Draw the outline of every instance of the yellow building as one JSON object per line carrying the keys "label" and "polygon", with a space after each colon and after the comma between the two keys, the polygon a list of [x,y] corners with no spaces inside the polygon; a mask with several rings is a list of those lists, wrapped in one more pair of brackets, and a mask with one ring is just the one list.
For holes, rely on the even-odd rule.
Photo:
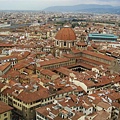
{"label": "yellow building", "polygon": [[5,102],[0,101],[0,120],[11,120],[11,111],[13,108],[4,103]]}

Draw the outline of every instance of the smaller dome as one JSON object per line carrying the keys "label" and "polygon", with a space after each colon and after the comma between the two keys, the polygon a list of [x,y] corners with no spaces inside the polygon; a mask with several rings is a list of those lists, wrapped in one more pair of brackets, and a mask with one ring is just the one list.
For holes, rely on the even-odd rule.
{"label": "smaller dome", "polygon": [[71,28],[67,26],[64,27],[59,31],[58,32],[56,35],[55,39],[60,40],[66,40],[64,41],[69,40],[76,40],[76,36],[75,33],[72,28]]}

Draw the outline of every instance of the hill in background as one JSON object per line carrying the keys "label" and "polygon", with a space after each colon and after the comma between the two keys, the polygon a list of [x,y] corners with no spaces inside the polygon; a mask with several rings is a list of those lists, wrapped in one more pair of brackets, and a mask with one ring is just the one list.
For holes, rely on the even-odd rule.
{"label": "hill in background", "polygon": [[55,6],[49,7],[45,9],[44,10],[44,11],[51,12],[81,12],[96,13],[109,13],[120,14],[120,6],[116,6],[104,5],[90,4],[79,4],[81,5],[67,6]]}

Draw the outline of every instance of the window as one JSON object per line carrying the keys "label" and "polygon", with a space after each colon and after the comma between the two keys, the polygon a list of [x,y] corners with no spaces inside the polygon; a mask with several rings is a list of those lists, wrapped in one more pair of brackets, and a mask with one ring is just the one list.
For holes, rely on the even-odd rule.
{"label": "window", "polygon": [[56,43],[58,46],[58,41]]}
{"label": "window", "polygon": [[5,113],[4,116],[7,116],[7,113]]}
{"label": "window", "polygon": [[64,42],[64,46],[66,46],[66,42]]}
{"label": "window", "polygon": [[72,46],[74,46],[74,42],[72,42]]}

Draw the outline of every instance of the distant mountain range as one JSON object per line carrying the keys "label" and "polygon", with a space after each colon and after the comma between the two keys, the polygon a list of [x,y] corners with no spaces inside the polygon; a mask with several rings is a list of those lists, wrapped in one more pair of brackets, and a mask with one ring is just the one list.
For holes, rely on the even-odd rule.
{"label": "distant mountain range", "polygon": [[90,4],[79,4],[81,5],[67,6],[55,6],[49,7],[45,9],[44,10],[44,11],[51,12],[81,12],[96,13],[109,13],[120,14],[120,6],[116,6],[106,5]]}

